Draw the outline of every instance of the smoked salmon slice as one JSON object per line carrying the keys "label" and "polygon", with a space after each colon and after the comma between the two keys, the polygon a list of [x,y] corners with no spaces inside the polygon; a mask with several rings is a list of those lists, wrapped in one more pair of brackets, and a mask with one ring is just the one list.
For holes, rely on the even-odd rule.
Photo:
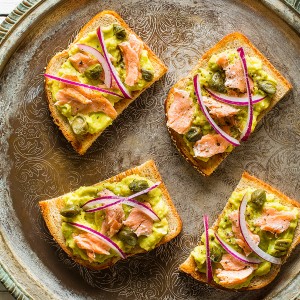
{"label": "smoked salmon slice", "polygon": [[201,139],[196,142],[193,148],[195,156],[208,158],[211,157],[216,154],[224,152],[230,144],[230,143],[225,140],[221,135],[217,134],[206,134],[208,135],[204,135]]}
{"label": "smoked salmon slice", "polygon": [[[129,227],[137,236],[145,235],[146,236],[150,235],[152,233],[153,221],[151,218],[138,208],[133,208],[130,213],[127,219],[123,223],[124,225]],[[150,208],[151,208],[151,206],[148,202],[143,204]]]}
{"label": "smoked salmon slice", "polygon": [[90,233],[82,233],[78,235],[74,235],[73,238],[76,244],[79,248],[87,251],[87,254],[92,262],[95,258],[95,254],[99,254],[108,255],[110,254],[109,249],[110,251],[110,247],[101,240],[101,239],[94,235]]}
{"label": "smoked salmon slice", "polygon": [[174,92],[174,100],[170,106],[167,115],[168,119],[167,126],[171,128],[180,134],[184,134],[188,131],[192,124],[193,117],[195,110],[192,99],[189,97],[189,93],[185,90],[175,89]]}
{"label": "smoked salmon slice", "polygon": [[69,59],[72,65],[78,72],[83,73],[87,68],[91,66],[99,63],[98,60],[91,58],[91,57],[80,52],[74,55],[70,56]]}
{"label": "smoked salmon slice", "polygon": [[137,81],[139,77],[140,71],[140,55],[143,48],[143,43],[139,40],[137,39],[135,35],[131,34],[130,33],[128,41],[120,43],[119,46],[122,52],[125,63],[126,70],[126,74],[125,83],[129,86],[133,86]]}
{"label": "smoked salmon slice", "polygon": [[259,226],[262,230],[268,231],[276,234],[277,233],[281,233],[288,229],[290,225],[290,221],[295,219],[296,217],[295,213],[291,211],[280,211],[273,208],[264,208],[262,216],[255,220],[254,223],[255,226]]}
{"label": "smoked salmon slice", "polygon": [[[122,207],[122,204],[117,204],[104,209],[105,215],[104,221],[103,221],[101,229],[101,233],[102,233],[110,237],[114,236],[121,228],[123,226],[123,222],[125,218],[125,214]],[[116,195],[110,191],[106,189],[99,193],[100,197],[105,196],[107,196]]]}

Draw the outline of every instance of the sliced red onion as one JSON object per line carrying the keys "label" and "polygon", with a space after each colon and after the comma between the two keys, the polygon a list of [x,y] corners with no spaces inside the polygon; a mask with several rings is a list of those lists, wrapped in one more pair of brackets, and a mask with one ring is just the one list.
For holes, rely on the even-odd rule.
{"label": "sliced red onion", "polygon": [[247,65],[244,51],[243,47],[241,47],[236,50],[239,54],[242,63],[244,75],[246,81],[246,85],[248,98],[248,113],[246,125],[244,128],[240,138],[242,141],[246,141],[248,138],[251,132],[253,119],[253,104],[250,86]]}
{"label": "sliced red onion", "polygon": [[235,146],[239,146],[240,144],[240,142],[236,139],[232,137],[225,132],[218,126],[210,115],[203,101],[203,99],[201,93],[201,89],[199,81],[199,74],[196,74],[193,79],[194,87],[198,102],[201,109],[208,121],[217,133],[219,134],[230,143]]}
{"label": "sliced red onion", "polygon": [[[109,196],[105,196],[97,198],[90,200],[83,205],[82,204],[82,208],[86,211],[84,212],[90,213],[102,210],[106,208],[120,203],[129,205],[130,206],[137,207],[150,217],[152,219],[155,221],[161,220],[153,210],[142,203],[132,199],[134,198],[147,193],[152,190],[159,186],[162,182],[158,182],[146,189],[137,193],[133,194],[128,197],[114,196],[113,195]],[[89,206],[93,205],[97,205],[95,204],[106,204],[103,206],[89,209]]]}
{"label": "sliced red onion", "polygon": [[88,209],[85,210],[85,212],[90,213],[106,209],[107,208],[113,206],[122,202],[123,202],[123,199],[116,200],[116,199],[114,200],[107,200],[105,201],[107,202],[103,202],[106,200],[103,200],[102,204],[103,203],[105,203],[107,204],[96,208]]}
{"label": "sliced red onion", "polygon": [[141,195],[145,194],[159,186],[162,183],[160,182],[156,182],[155,184],[148,188],[137,193],[131,195],[125,198],[128,199],[132,199]]}
{"label": "sliced red onion", "polygon": [[126,198],[128,199],[121,200],[122,204],[125,204],[130,206],[135,207],[142,211],[145,214],[155,221],[159,221],[160,219],[156,213],[150,208],[148,207],[144,204],[135,200]]}
{"label": "sliced red onion", "polygon": [[248,197],[247,193],[246,193],[243,198],[241,204],[239,208],[239,224],[242,235],[246,242],[253,252],[263,259],[274,264],[280,264],[282,263],[280,258],[275,257],[265,252],[260,248],[256,244],[251,237],[249,233],[249,229],[248,229],[245,216],[248,199]]}
{"label": "sliced red onion", "polygon": [[107,50],[105,45],[104,38],[103,34],[100,28],[101,27],[98,27],[97,32],[98,38],[103,51],[104,57],[105,58],[108,65],[111,73],[118,86],[125,98],[131,99],[132,98],[129,91],[127,89],[124,85],[119,77],[117,70],[116,70],[111,61],[109,57],[109,54]]}
{"label": "sliced red onion", "polygon": [[105,75],[104,81],[105,85],[109,88],[113,87],[112,86],[112,77],[109,66],[108,65],[106,60],[100,52],[96,49],[90,46],[82,44],[77,44],[77,47],[82,51],[88,52],[89,53],[96,57],[96,58],[102,66],[104,71],[104,77]]}
{"label": "sliced red onion", "polygon": [[124,259],[126,258],[126,256],[125,254],[116,243],[111,240],[111,239],[97,231],[91,228],[79,223],[69,222],[66,223],[69,224],[86,232],[93,234],[99,238],[107,245],[111,247],[118,255]]}
{"label": "sliced red onion", "polygon": [[257,258],[253,258],[247,257],[244,255],[238,252],[232,247],[221,239],[217,233],[215,233],[215,236],[216,238],[224,249],[231,255],[237,259],[243,262],[253,264],[257,264],[261,263],[261,260]]}
{"label": "sliced red onion", "polygon": [[[206,87],[203,88],[211,95],[211,96],[217,100],[222,102],[225,103],[238,106],[247,106],[249,103],[249,97],[239,97],[229,96],[225,94],[220,93],[213,91],[210,89]],[[267,97],[265,96],[256,95],[252,96],[252,103],[254,104],[259,102],[265,99]]]}
{"label": "sliced red onion", "polygon": [[206,266],[207,264],[206,270],[206,274],[207,282],[210,283],[213,279],[213,273],[211,261],[210,255],[209,238],[209,234],[208,229],[209,231],[208,216],[204,214],[203,219],[204,226],[205,232],[205,236],[206,244],[205,242],[206,248]]}
{"label": "sliced red onion", "polygon": [[89,206],[100,204],[107,204],[112,203],[118,200],[124,198],[116,195],[110,195],[108,196],[104,196],[92,199],[88,201],[80,207],[88,209]]}
{"label": "sliced red onion", "polygon": [[162,183],[160,182],[156,182],[156,183],[152,185],[152,186],[137,193],[133,194],[128,197],[124,197],[115,195],[104,196],[92,199],[88,201],[84,204],[82,206],[83,209],[85,206],[89,206],[99,204],[110,204],[106,201],[102,201],[102,200],[111,199],[117,200],[124,199],[128,199],[126,200],[132,199],[139,196],[147,193],[157,187]]}
{"label": "sliced red onion", "polygon": [[100,91],[100,92],[108,94],[122,98],[123,98],[122,96],[116,93],[109,90],[108,90],[94,86],[82,83],[77,82],[59,77],[48,74],[45,73],[44,76],[51,79],[62,82],[68,84],[83,87],[88,88],[92,90]]}

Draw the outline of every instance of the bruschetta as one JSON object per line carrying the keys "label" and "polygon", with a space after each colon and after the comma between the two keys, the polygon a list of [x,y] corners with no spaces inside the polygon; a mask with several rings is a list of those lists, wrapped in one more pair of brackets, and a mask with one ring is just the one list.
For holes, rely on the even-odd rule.
{"label": "bruschetta", "polygon": [[120,260],[139,253],[147,252],[173,239],[180,233],[182,226],[181,220],[153,161],[149,161],[137,167],[133,168],[92,186],[82,187],[74,191],[56,198],[39,202],[43,217],[50,232],[54,239],[71,258],[78,263],[88,268],[96,270],[107,268]]}
{"label": "bruschetta", "polygon": [[282,264],[286,262],[292,251],[300,242],[300,203],[295,200],[289,198],[279,191],[262,181],[244,172],[240,181],[217,220],[209,228],[208,216],[204,216],[204,225],[205,231],[199,243],[192,251],[190,255],[184,263],[180,265],[180,270],[190,275],[199,281],[208,283],[219,288],[239,290],[250,290],[262,288],[271,282],[279,272]]}
{"label": "bruschetta", "polygon": [[233,149],[247,139],[258,123],[274,105],[288,93],[292,88],[290,84],[252,43],[241,33],[235,32],[226,36],[207,52],[201,58],[197,64],[187,77],[181,79],[172,87],[165,102],[165,110],[168,130],[176,146],[183,156],[203,175],[210,175]]}
{"label": "bruschetta", "polygon": [[95,16],[81,29],[73,42],[63,51],[56,54],[49,62],[45,74],[45,88],[50,111],[54,120],[66,138],[77,152],[82,155],[101,134],[117,117],[131,103],[146,89],[165,74],[167,69],[163,63],[141,39],[136,35],[116,12],[110,11],[103,11]]}

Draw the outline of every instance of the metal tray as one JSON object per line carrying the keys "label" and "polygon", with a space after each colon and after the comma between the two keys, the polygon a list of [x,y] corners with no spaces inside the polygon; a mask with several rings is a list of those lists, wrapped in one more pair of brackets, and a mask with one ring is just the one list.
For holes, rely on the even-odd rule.
{"label": "metal tray", "polygon": [[[220,212],[245,169],[291,196],[300,199],[299,188],[300,151],[299,92],[300,38],[297,30],[300,16],[286,5],[285,19],[295,28],[289,25],[271,9],[275,4],[287,5],[280,1],[238,1],[230,0],[174,1],[170,0],[90,1],[29,0],[24,2],[1,26],[0,71],[1,92],[0,113],[1,134],[0,139],[1,154],[0,203],[0,279],[17,299],[233,299],[299,299],[300,248],[296,250],[275,280],[265,288],[251,292],[220,291],[197,282],[178,272],[178,265],[185,259],[196,244],[203,229],[201,217],[205,210],[213,221]],[[179,154],[170,140],[165,124],[163,104],[169,89],[180,77],[185,76],[202,54],[226,34],[237,30],[243,32],[294,85],[293,92],[279,103],[263,120],[249,140],[233,152],[211,177],[206,178],[197,173]],[[168,74],[145,92],[108,128],[83,157],[77,155],[53,123],[47,107],[43,86],[43,71],[48,61],[56,52],[65,48],[84,24],[94,15],[104,9],[116,10],[170,68]],[[47,230],[38,207],[38,201],[57,196],[83,185],[92,184],[143,162],[151,158],[155,160],[183,221],[183,230],[179,237],[151,252],[119,263],[108,270],[97,272],[88,270],[73,263],[52,239]]]}

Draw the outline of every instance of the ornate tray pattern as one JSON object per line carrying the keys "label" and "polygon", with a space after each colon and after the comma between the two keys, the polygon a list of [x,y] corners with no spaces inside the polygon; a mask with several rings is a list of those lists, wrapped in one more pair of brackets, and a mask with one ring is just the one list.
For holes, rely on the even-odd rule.
{"label": "ornate tray pattern", "polygon": [[[125,5],[115,1],[40,1],[25,1],[1,24],[0,31],[1,85],[0,113],[0,144],[3,154],[0,160],[1,171],[0,188],[0,279],[17,299],[128,299],[256,299],[285,297],[289,299],[298,297],[296,287],[300,279],[294,279],[300,269],[299,248],[273,283],[261,291],[239,293],[217,290],[198,283],[178,272],[178,266],[187,256],[199,238],[199,231],[203,230],[200,217],[204,211],[208,211],[212,220],[219,214],[244,169],[274,185],[292,197],[299,198],[299,149],[300,129],[298,121],[299,104],[297,100],[299,95],[298,74],[300,41],[298,34],[268,8],[258,1],[216,1],[213,9],[210,1],[154,1],[130,0]],[[185,162],[170,141],[164,122],[163,102],[171,85],[187,73],[196,62],[200,55],[224,35],[235,30],[243,31],[290,81],[294,87],[293,92],[274,108],[259,125],[255,133],[246,144],[235,150],[211,177],[204,178]],[[169,71],[165,77],[149,89],[116,120],[96,142],[84,157],[78,157],[52,122],[47,108],[43,87],[43,69],[50,57],[67,46],[83,24],[99,11],[105,9],[115,9],[169,66]],[[181,235],[173,241],[147,254],[119,263],[108,270],[100,272],[89,271],[73,263],[56,244],[49,234],[41,217],[37,204],[39,200],[54,197],[85,184],[89,185],[143,162],[151,157],[155,160],[183,220],[184,229]],[[298,15],[293,11],[294,24],[298,24]],[[292,5],[299,8],[298,0]],[[263,1],[268,7],[270,1]],[[282,291],[289,282],[289,287]]]}

